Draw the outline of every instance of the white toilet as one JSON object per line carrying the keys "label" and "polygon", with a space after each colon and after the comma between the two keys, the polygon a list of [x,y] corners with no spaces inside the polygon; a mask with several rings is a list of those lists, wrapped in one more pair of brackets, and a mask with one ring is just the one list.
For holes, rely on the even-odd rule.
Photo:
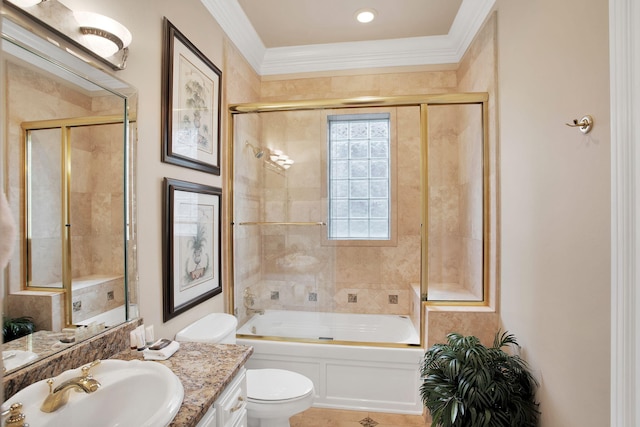
{"label": "white toilet", "polygon": [[[248,369],[246,374],[247,386],[247,405],[248,427],[290,427],[289,418],[294,415],[304,411],[311,407],[314,396],[314,389],[313,382],[303,375],[290,371],[278,369]],[[232,315],[224,313],[212,313],[191,324],[176,334],[175,341],[236,344],[236,337],[237,319]]]}

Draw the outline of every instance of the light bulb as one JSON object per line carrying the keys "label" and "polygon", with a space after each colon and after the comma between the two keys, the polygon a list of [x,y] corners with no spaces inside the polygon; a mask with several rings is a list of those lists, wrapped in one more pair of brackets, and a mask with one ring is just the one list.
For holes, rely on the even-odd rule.
{"label": "light bulb", "polygon": [[373,21],[375,19],[376,15],[376,11],[373,9],[362,9],[356,12],[356,19],[361,23],[369,23]]}

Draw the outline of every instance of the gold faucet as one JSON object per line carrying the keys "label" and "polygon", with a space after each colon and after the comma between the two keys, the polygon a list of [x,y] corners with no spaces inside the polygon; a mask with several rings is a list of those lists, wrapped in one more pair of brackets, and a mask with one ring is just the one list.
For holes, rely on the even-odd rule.
{"label": "gold faucet", "polygon": [[90,364],[82,367],[82,376],[72,378],[64,382],[53,389],[54,379],[46,380],[49,387],[49,393],[41,406],[40,410],[47,413],[56,411],[68,402],[69,394],[70,390],[82,391],[86,393],[93,393],[102,385],[89,374],[89,370],[100,363],[99,359]]}
{"label": "gold faucet", "polygon": [[6,416],[5,423],[4,425],[7,427],[29,427],[29,424],[25,422],[26,416],[22,412],[22,403],[18,402],[12,404],[8,410],[2,412],[1,416]]}

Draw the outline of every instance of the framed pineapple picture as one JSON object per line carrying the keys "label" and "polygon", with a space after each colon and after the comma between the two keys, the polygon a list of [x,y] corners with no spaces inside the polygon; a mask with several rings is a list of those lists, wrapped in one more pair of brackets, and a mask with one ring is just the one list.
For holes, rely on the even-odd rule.
{"label": "framed pineapple picture", "polygon": [[163,23],[162,96],[162,161],[173,164],[214,174],[220,176],[220,139],[221,95],[220,91],[221,71],[165,17]]}
{"label": "framed pineapple picture", "polygon": [[220,188],[167,178],[164,178],[163,253],[164,264],[163,285],[163,318],[165,322],[222,292],[221,271],[221,199],[222,193]]}

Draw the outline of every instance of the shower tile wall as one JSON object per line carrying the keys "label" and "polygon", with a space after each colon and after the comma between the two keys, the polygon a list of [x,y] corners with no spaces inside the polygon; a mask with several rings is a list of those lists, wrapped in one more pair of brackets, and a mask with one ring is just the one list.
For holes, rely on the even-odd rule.
{"label": "shower tile wall", "polygon": [[[259,221],[261,176],[259,163],[245,142],[260,146],[260,122],[257,115],[242,115],[242,125],[236,126],[235,133],[236,137],[235,150],[233,154],[237,177],[234,181],[234,204],[237,215],[234,219],[238,222],[252,222]],[[246,288],[252,288],[260,279],[261,249],[260,228],[256,226],[239,226],[237,223],[234,227],[235,287],[234,292],[236,296],[235,307],[240,323],[246,317],[242,302],[242,296]],[[260,79],[231,42],[226,40],[224,44],[225,76],[232,76],[225,79],[226,84],[224,94],[227,103],[259,102]]]}

